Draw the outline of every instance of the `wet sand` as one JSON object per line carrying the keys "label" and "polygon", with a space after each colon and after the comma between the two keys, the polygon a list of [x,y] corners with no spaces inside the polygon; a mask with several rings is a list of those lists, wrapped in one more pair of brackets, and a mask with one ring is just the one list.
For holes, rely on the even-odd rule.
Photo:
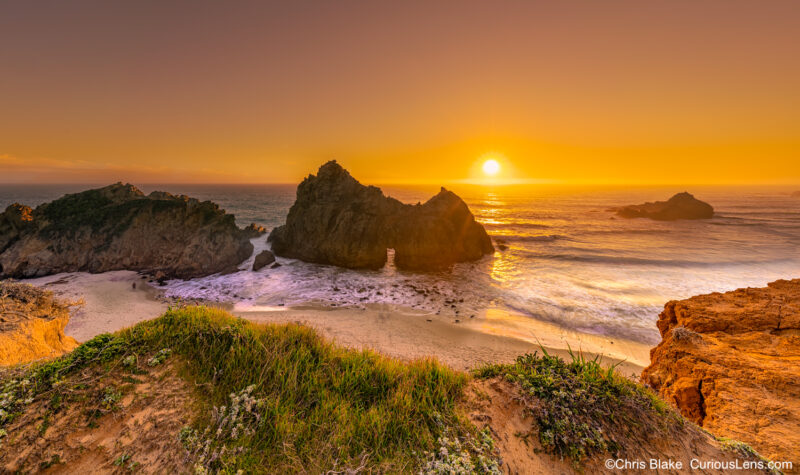
{"label": "wet sand", "polygon": [[[385,304],[372,304],[363,309],[326,307],[310,305],[298,307],[264,307],[224,306],[235,315],[260,323],[301,323],[315,328],[324,336],[344,346],[360,349],[369,348],[389,356],[406,360],[425,357],[434,357],[455,369],[466,370],[491,362],[509,362],[522,353],[546,350],[550,353],[569,358],[568,350],[581,351],[589,358],[600,354],[605,364],[619,363],[619,369],[626,375],[638,375],[649,362],[649,347],[641,343],[571,331],[550,323],[493,309],[456,323],[452,318]],[[102,274],[63,274],[27,280],[31,284],[42,286],[72,300],[83,298],[85,305],[74,313],[64,332],[82,342],[100,333],[115,331],[158,316],[167,309],[168,304],[157,287],[152,287],[136,272],[116,271]]]}

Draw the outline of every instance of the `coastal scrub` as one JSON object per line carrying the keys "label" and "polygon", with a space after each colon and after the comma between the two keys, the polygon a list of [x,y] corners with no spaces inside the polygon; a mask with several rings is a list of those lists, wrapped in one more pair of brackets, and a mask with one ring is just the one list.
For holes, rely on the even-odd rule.
{"label": "coastal scrub", "polygon": [[577,467],[583,459],[596,453],[621,454],[632,441],[644,441],[654,436],[663,435],[684,424],[683,419],[648,389],[615,372],[613,366],[605,368],[599,364],[598,358],[588,359],[582,355],[571,352],[571,362],[552,356],[543,349],[543,356],[536,353],[519,356],[515,363],[487,365],[475,371],[475,376],[482,379],[501,378],[511,383],[517,388],[527,413],[535,423],[524,437],[536,437],[547,452],[572,460]]}

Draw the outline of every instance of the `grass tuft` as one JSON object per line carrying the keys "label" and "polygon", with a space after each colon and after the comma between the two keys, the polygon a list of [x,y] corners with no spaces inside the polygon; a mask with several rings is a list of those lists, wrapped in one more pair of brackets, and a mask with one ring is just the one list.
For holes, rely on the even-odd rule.
{"label": "grass tuft", "polygon": [[677,424],[682,424],[682,419],[651,391],[616,373],[614,366],[603,368],[598,358],[588,359],[581,353],[570,352],[571,362],[550,355],[543,349],[544,355],[528,354],[518,357],[515,363],[487,365],[473,372],[476,377],[485,379],[499,377],[516,385],[525,404],[527,413],[532,417],[536,424],[526,436],[538,435],[539,440],[546,451],[571,459],[577,467],[583,458],[595,453],[619,453],[624,449],[623,441],[644,440],[654,431],[664,431]]}

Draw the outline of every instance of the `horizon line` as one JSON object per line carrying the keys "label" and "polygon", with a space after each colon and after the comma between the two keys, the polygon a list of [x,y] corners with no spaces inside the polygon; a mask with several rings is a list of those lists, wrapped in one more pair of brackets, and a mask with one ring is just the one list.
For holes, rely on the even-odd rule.
{"label": "horizon line", "polygon": [[[800,182],[719,182],[715,183],[657,182],[647,183],[625,182],[592,182],[546,181],[540,180],[528,181],[495,182],[461,181],[457,180],[443,181],[409,182],[405,181],[393,182],[384,182],[368,180],[358,180],[364,184],[373,184],[381,186],[467,186],[494,187],[527,186],[626,186],[637,187],[660,186],[699,186],[703,187],[722,186],[737,186],[756,187],[760,186],[773,187],[800,187]],[[297,186],[300,182],[146,182],[134,182],[122,180],[105,182],[0,182],[0,186],[94,186],[101,187],[119,183],[130,184],[136,186],[277,186]]]}

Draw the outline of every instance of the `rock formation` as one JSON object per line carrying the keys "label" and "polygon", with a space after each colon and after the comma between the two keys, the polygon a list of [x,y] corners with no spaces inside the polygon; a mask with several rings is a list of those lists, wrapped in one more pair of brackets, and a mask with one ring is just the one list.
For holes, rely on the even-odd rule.
{"label": "rock formation", "polygon": [[262,226],[255,223],[252,223],[245,228],[244,227],[244,232],[245,236],[251,239],[258,237],[266,233],[266,229]]}
{"label": "rock formation", "polygon": [[725,293],[715,293],[667,303],[657,322],[663,341],[651,351],[651,365],[643,371],[642,380],[659,391],[666,400],[676,405],[684,416],[719,436],[724,436],[743,441],[751,445],[763,455],[774,460],[795,460],[800,451],[800,320],[800,278],[789,281],[782,280],[771,283],[765,288],[747,288]]}
{"label": "rock formation", "polygon": [[275,257],[273,253],[268,250],[264,250],[255,257],[252,269],[253,271],[257,271],[261,269],[266,266],[275,262]]}
{"label": "rock formation", "polygon": [[709,219],[713,217],[714,211],[712,206],[695,198],[694,196],[687,192],[683,192],[675,195],[666,201],[647,202],[643,204],[635,205],[631,205],[610,209],[623,218],[649,218],[655,220],[669,221],[683,219]]}
{"label": "rock formation", "polygon": [[10,205],[0,216],[0,276],[23,278],[64,272],[85,271],[94,273],[115,270],[133,270],[158,273],[170,278],[190,278],[235,269],[237,265],[251,255],[253,247],[248,238],[254,233],[241,230],[235,224],[233,215],[227,214],[214,203],[156,191],[147,196],[131,185],[118,183],[107,187],[67,195],[55,201],[38,206],[35,210],[19,204]]}
{"label": "rock formation", "polygon": [[43,358],[58,356],[75,348],[78,343],[72,338],[64,335],[64,329],[69,319],[69,303],[61,302],[53,298],[52,293],[26,284],[0,281],[0,365],[11,365]]}
{"label": "rock formation", "polygon": [[285,225],[275,228],[269,236],[273,252],[279,256],[297,258],[305,261],[351,268],[381,268],[387,262],[387,248],[395,249],[395,264],[399,269],[430,270],[446,268],[457,262],[476,260],[494,251],[491,241],[481,225],[475,221],[466,204],[455,194],[442,188],[438,194],[423,204],[408,205],[384,195],[378,187],[362,185],[334,160],[323,165],[316,176],[310,175],[298,186],[296,200],[289,212]]}

